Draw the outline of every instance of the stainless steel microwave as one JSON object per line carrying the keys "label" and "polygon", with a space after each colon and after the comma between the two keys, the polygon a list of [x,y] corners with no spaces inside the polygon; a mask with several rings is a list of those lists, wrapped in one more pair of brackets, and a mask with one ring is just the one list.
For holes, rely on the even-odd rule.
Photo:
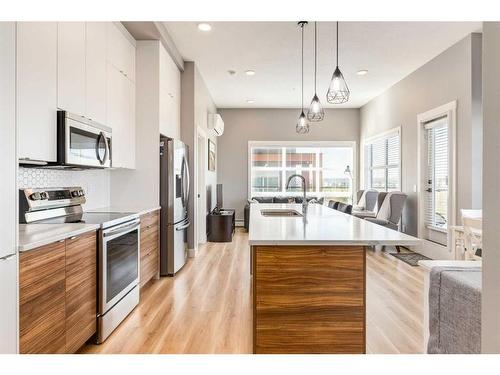
{"label": "stainless steel microwave", "polygon": [[57,166],[64,167],[99,168],[107,168],[112,166],[112,130],[105,126],[90,120],[84,117],[60,110],[57,114],[57,162]]}

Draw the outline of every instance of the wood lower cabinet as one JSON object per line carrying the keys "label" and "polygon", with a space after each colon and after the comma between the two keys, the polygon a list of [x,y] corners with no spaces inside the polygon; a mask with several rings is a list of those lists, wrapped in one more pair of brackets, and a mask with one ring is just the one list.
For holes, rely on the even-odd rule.
{"label": "wood lower cabinet", "polygon": [[159,211],[153,211],[155,212],[148,213],[141,216],[141,235],[140,244],[141,248],[140,267],[140,286],[142,287],[153,278],[159,278]]}
{"label": "wood lower cabinet", "polygon": [[90,232],[80,236],[74,237],[21,253],[19,262],[20,300],[20,353],[75,353],[96,331],[96,293],[97,271],[96,232]]}
{"label": "wood lower cabinet", "polygon": [[20,294],[20,353],[65,353],[65,310],[66,306],[65,281],[65,241],[47,245],[32,251],[20,253],[20,270],[19,274]]}
{"label": "wood lower cabinet", "polygon": [[66,299],[66,307],[65,312],[66,352],[72,353],[77,351],[96,331],[97,273],[96,244],[96,234],[94,232],[66,240],[66,281],[65,285]]}

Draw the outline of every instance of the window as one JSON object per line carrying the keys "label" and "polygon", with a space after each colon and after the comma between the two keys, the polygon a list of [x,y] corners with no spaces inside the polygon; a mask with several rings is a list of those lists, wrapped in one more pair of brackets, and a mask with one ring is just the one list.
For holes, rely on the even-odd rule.
{"label": "window", "polygon": [[366,189],[374,189],[380,191],[397,191],[401,190],[400,163],[400,130],[398,129],[378,137],[372,138],[364,143],[364,185]]}
{"label": "window", "polygon": [[427,172],[426,179],[427,187],[426,191],[425,224],[430,227],[446,230],[448,221],[448,182],[449,178],[448,173],[448,127],[446,119],[438,119],[428,123],[424,127],[425,131],[424,136],[427,143]]}
{"label": "window", "polygon": [[314,144],[305,142],[279,142],[270,144],[269,142],[249,142],[249,171],[250,179],[249,196],[300,196],[302,192],[299,180],[292,182],[288,191],[285,187],[289,177],[295,174],[301,175],[305,178],[307,186],[307,195],[325,199],[325,203],[331,199],[350,203],[352,195],[353,175],[345,173],[347,165],[353,172],[355,142],[314,142]]}

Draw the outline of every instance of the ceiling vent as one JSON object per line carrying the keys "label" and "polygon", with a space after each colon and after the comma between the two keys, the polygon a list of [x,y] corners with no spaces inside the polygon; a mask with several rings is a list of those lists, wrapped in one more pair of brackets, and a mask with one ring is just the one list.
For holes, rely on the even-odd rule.
{"label": "ceiling vent", "polygon": [[224,123],[220,114],[209,114],[208,117],[208,129],[212,130],[217,134],[215,135],[220,136],[223,134],[224,130]]}

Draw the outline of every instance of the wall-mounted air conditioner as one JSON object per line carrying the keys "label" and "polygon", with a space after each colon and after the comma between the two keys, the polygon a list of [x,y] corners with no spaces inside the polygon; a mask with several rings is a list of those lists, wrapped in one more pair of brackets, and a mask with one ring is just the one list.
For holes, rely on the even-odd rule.
{"label": "wall-mounted air conditioner", "polygon": [[208,129],[214,130],[213,131],[217,134],[215,135],[220,136],[223,134],[224,130],[224,123],[220,114],[209,114],[208,117]]}

